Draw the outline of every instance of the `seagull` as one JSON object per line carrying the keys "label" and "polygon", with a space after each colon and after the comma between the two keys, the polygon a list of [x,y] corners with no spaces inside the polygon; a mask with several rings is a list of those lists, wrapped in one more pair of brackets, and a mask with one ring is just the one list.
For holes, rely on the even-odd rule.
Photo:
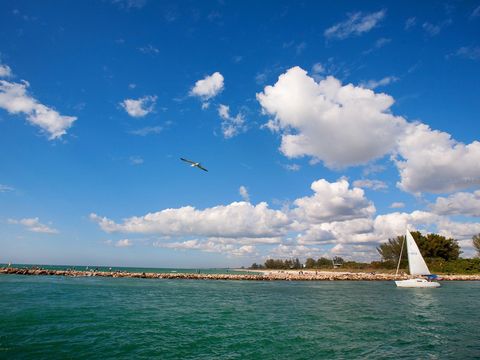
{"label": "seagull", "polygon": [[189,166],[196,167],[207,172],[209,171],[206,168],[202,167],[200,163],[198,162],[193,161],[183,158],[181,158],[179,159],[183,161],[192,164]]}

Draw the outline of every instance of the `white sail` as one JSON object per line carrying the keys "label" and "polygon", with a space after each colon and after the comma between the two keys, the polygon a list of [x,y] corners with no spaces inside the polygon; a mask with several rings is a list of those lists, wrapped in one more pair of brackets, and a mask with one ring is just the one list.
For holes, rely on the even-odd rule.
{"label": "white sail", "polygon": [[407,229],[406,233],[407,251],[408,255],[409,269],[411,275],[430,275],[430,272],[420,252],[418,247],[409,231]]}

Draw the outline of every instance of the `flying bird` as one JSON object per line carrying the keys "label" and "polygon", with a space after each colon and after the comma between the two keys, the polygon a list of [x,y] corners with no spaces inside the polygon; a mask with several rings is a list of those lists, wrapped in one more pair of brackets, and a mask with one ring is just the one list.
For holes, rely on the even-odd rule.
{"label": "flying bird", "polygon": [[201,165],[199,162],[192,161],[184,158],[181,158],[179,159],[190,164],[190,166],[195,167],[196,167],[207,172],[209,171]]}

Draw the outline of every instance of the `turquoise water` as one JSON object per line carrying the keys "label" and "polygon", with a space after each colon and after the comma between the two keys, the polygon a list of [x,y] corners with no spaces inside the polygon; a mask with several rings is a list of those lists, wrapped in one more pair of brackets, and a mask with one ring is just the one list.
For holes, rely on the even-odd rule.
{"label": "turquoise water", "polygon": [[318,359],[386,358],[425,359],[471,359],[480,357],[480,282],[444,282],[441,289],[397,289],[392,282],[270,282],[183,280],[158,280],[119,278],[79,278],[38,276],[0,275],[0,358],[49,359]]}

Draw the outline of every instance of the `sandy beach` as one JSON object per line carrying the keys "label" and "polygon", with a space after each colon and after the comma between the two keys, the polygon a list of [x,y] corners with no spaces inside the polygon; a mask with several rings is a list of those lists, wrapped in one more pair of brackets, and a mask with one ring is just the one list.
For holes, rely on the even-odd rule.
{"label": "sandy beach", "polygon": [[[401,280],[411,278],[408,274],[397,275],[389,273],[363,272],[333,271],[297,270],[250,270],[240,269],[252,273],[248,274],[237,274],[233,273],[227,274],[167,273],[151,273],[145,272],[139,273],[133,272],[103,271],[61,270],[22,268],[0,268],[0,274],[32,275],[82,277],[91,277],[136,278],[159,279],[187,279],[210,280],[239,280],[262,281],[378,281]],[[441,275],[441,280],[476,281],[480,281],[480,275]]]}

